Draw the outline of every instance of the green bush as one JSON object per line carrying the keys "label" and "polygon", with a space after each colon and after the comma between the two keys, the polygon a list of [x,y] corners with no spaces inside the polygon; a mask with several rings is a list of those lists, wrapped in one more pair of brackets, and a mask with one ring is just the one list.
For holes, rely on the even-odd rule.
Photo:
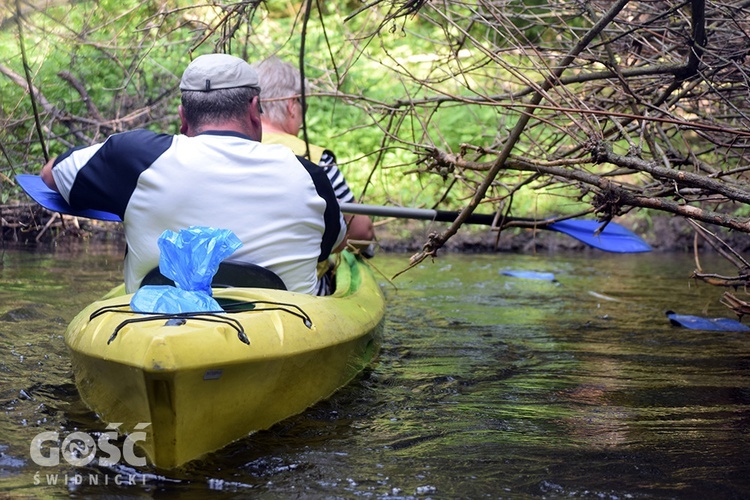
{"label": "green bush", "polygon": [[[255,60],[274,54],[293,62],[299,57],[300,20],[288,17],[284,9],[271,1],[271,9],[246,18],[231,18],[225,27],[212,32],[206,27],[228,12],[219,6],[194,7],[185,0],[175,0],[165,5],[135,0],[101,0],[57,6],[29,16],[25,32],[26,47],[34,83],[59,113],[56,117],[42,110],[47,145],[52,156],[73,145],[80,145],[86,137],[100,141],[107,133],[138,127],[177,133],[178,78],[190,57],[219,48]],[[445,56],[433,41],[446,35],[429,23],[404,21],[369,42],[344,38],[336,27],[343,24],[343,15],[331,7],[325,15],[326,32],[314,15],[308,27],[305,59],[306,77],[328,96],[310,96],[307,125],[311,142],[333,149],[356,196],[366,193],[362,201],[375,204],[395,203],[407,206],[431,206],[441,200],[441,208],[458,208],[474,193],[472,184],[452,183],[452,176],[421,173],[423,156],[434,148],[456,154],[466,142],[492,148],[515,122],[515,116],[491,107],[463,103],[416,109],[397,126],[389,125],[388,109],[399,99],[439,97],[466,91],[451,78],[435,72],[437,67],[449,74],[459,68],[431,64],[432,58]],[[10,163],[22,171],[35,172],[43,162],[43,150],[36,134],[31,101],[22,87],[1,77],[3,133],[0,140],[9,154]],[[517,194],[513,197],[514,213],[537,212],[544,214],[576,210],[566,205],[556,206],[560,198],[541,189]],[[91,102],[104,118],[106,126],[66,121],[70,116],[92,118],[85,101],[77,91],[57,74],[66,70],[84,85]],[[0,47],[8,55],[6,65],[21,75],[23,68],[15,30],[8,28],[0,34]],[[428,88],[406,76],[411,74],[439,82]],[[506,194],[501,177],[490,192],[497,197]],[[229,39],[219,40],[231,25],[240,26]],[[359,17],[346,24],[352,32],[358,30]],[[479,79],[469,84],[480,87],[489,83]],[[174,8],[171,14],[161,15],[159,9]],[[361,95],[367,99],[353,100],[346,96]]]}

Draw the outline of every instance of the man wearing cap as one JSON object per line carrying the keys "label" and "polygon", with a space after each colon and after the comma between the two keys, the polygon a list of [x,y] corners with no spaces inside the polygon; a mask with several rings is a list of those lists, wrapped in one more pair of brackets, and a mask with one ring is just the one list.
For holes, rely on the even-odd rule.
{"label": "man wearing cap", "polygon": [[[262,143],[271,144],[282,144],[292,149],[296,155],[307,158],[324,169],[340,202],[351,203],[357,202],[343,174],[338,167],[335,154],[329,149],[308,143],[298,137],[303,124],[303,116],[306,111],[303,107],[301,97],[302,90],[307,90],[307,81],[303,82],[301,73],[295,66],[273,56],[251,65],[258,75],[262,90],[261,96],[264,112],[261,118],[263,131]],[[371,219],[365,215],[347,216],[348,233],[347,237],[351,240],[373,241],[375,237],[374,227]],[[359,250],[365,255],[372,256],[373,249],[371,245]]]}
{"label": "man wearing cap", "polygon": [[146,130],[135,130],[113,135],[101,144],[73,149],[50,161],[43,167],[41,175],[48,187],[59,191],[72,207],[103,210],[118,214],[123,219],[127,248],[124,270],[127,292],[135,292],[146,274],[159,264],[158,237],[167,229],[174,231],[196,225],[232,230],[244,244],[230,258],[266,267],[279,275],[289,290],[312,294],[325,294],[317,277],[316,266],[343,245],[346,229],[333,189],[324,172],[313,163],[297,158],[287,147],[261,144],[262,128],[257,73],[243,60],[224,53],[199,56],[186,69],[181,79],[180,135],[159,134]]}

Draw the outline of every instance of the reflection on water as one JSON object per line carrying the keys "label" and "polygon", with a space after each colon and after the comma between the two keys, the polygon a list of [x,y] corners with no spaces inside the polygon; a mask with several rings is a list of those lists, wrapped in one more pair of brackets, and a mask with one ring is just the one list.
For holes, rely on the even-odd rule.
{"label": "reflection on water", "polygon": [[[632,497],[741,497],[750,495],[747,450],[750,443],[750,337],[745,333],[692,331],[670,326],[664,310],[712,317],[730,315],[718,302],[721,290],[687,280],[694,265],[690,255],[608,255],[600,253],[557,255],[448,255],[399,277],[395,288],[382,279],[389,302],[385,338],[380,359],[363,376],[330,399],[297,416],[176,471],[72,466],[40,467],[29,458],[29,443],[41,431],[100,433],[104,428],[78,399],[62,337],[65,325],[78,311],[120,280],[120,253],[94,253],[90,250],[68,255],[4,251],[0,271],[0,494],[49,495],[61,494],[151,496],[169,493],[191,496],[252,494],[269,497],[511,497],[526,496],[627,498]],[[407,255],[378,256],[374,262],[388,277],[405,266]],[[554,273],[555,281],[524,279],[502,275],[507,269]]]}

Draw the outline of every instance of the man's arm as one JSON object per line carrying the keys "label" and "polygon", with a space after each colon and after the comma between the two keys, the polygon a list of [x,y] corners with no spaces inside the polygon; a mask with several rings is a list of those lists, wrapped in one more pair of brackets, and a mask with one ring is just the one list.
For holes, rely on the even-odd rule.
{"label": "man's arm", "polygon": [[40,175],[45,184],[51,189],[59,192],[59,190],[52,174],[52,169],[55,163],[56,158],[52,158],[44,165],[41,171]]}
{"label": "man's arm", "polygon": [[346,222],[341,212],[337,198],[329,179],[323,169],[305,158],[297,156],[297,159],[307,171],[313,182],[318,195],[326,202],[324,217],[325,228],[321,245],[321,252],[318,261],[321,262],[327,259],[330,254],[338,252],[346,246]]}
{"label": "man's arm", "polygon": [[[319,164],[324,170],[329,179],[340,202],[346,202],[357,203],[342,172],[338,168],[335,155],[331,150],[325,149],[321,156]],[[346,216],[347,228],[347,239],[358,241],[373,241],[375,238],[374,226],[370,217],[366,215]]]}

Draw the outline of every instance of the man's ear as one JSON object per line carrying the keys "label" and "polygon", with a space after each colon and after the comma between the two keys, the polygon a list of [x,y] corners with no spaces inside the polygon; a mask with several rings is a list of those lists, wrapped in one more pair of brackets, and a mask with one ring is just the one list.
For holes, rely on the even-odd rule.
{"label": "man's ear", "polygon": [[248,113],[255,124],[255,121],[260,122],[261,114],[261,110],[260,97],[255,95],[251,101],[248,107]]}
{"label": "man's ear", "polygon": [[254,140],[261,141],[262,137],[262,131],[260,99],[260,96],[254,96],[248,107],[247,115],[250,121],[251,131],[248,135]]}
{"label": "man's ear", "polygon": [[297,109],[296,100],[290,98],[285,101],[286,103],[287,110],[286,115],[292,118],[295,118],[297,113]]}
{"label": "man's ear", "polygon": [[179,104],[178,109],[178,113],[180,118],[181,124],[180,129],[180,133],[183,134],[187,135],[189,128],[187,121],[185,118],[183,106]]}

